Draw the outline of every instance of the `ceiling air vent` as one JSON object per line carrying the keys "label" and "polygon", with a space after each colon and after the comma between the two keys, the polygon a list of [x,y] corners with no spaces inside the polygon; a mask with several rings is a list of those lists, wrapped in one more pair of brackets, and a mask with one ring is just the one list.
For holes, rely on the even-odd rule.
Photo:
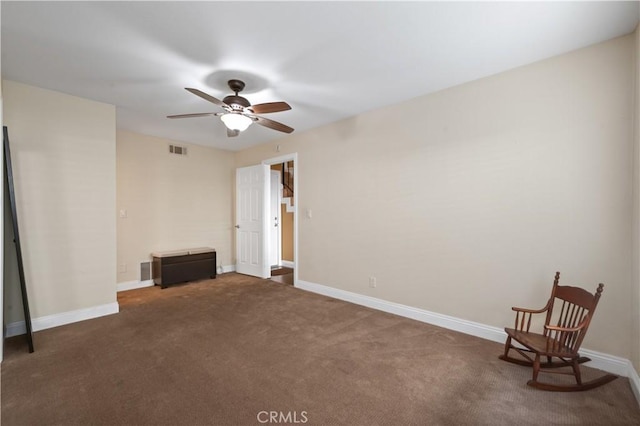
{"label": "ceiling air vent", "polygon": [[174,145],[169,145],[169,151],[171,154],[182,155],[187,155],[187,148],[185,147]]}

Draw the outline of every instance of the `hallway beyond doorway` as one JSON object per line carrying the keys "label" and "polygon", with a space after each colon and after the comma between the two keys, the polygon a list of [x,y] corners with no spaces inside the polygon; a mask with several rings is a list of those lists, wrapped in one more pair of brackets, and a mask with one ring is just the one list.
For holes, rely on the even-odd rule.
{"label": "hallway beyond doorway", "polygon": [[291,268],[279,266],[272,267],[270,280],[287,285],[293,285],[293,276],[294,270]]}

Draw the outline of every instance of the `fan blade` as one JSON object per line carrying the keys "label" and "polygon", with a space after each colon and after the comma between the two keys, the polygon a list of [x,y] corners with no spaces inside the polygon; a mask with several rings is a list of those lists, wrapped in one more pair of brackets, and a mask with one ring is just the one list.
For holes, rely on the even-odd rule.
{"label": "fan blade", "polygon": [[219,113],[192,113],[190,114],[168,115],[167,118],[175,119],[176,118],[188,118],[195,117],[214,116],[218,114]]}
{"label": "fan blade", "polygon": [[221,107],[227,110],[231,110],[231,107],[222,101],[212,96],[197,89],[191,88],[184,88],[188,91],[200,97]]}
{"label": "fan blade", "polygon": [[227,136],[230,137],[234,137],[238,136],[240,132],[237,130],[232,130],[227,128]]}
{"label": "fan blade", "polygon": [[261,114],[279,112],[289,110],[291,109],[291,106],[285,102],[272,102],[268,103],[264,103],[250,106],[249,108],[253,113],[257,114]]}
{"label": "fan blade", "polygon": [[294,129],[281,123],[261,117],[257,116],[255,118],[257,123],[263,126],[279,131],[287,133],[293,133]]}

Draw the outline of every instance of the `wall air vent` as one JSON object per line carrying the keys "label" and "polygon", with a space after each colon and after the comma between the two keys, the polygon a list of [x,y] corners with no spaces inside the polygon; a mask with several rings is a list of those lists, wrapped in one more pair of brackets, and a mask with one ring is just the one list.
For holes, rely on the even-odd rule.
{"label": "wall air vent", "polygon": [[143,281],[147,281],[151,279],[151,262],[141,262],[140,267],[140,280]]}
{"label": "wall air vent", "polygon": [[187,148],[185,147],[174,145],[169,145],[169,151],[171,154],[182,155],[187,155]]}

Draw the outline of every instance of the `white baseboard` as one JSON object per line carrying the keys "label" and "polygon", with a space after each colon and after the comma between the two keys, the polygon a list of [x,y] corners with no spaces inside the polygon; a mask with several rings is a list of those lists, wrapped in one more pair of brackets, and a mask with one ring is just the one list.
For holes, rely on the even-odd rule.
{"label": "white baseboard", "polygon": [[222,273],[236,272],[236,266],[234,265],[222,265]]}
{"label": "white baseboard", "polygon": [[154,284],[153,280],[146,280],[144,281],[131,281],[119,283],[117,285],[117,290],[118,292],[131,290],[141,288],[153,286]]}
{"label": "white baseboard", "polygon": [[281,260],[281,264],[283,267],[294,268],[295,268],[295,262],[290,261],[286,260]]}
{"label": "white baseboard", "polygon": [[[114,314],[119,312],[119,306],[117,302],[112,303],[56,314],[54,314],[32,319],[32,329],[34,332],[59,326],[103,316]],[[25,320],[8,324],[6,328],[6,337],[10,337],[27,333],[26,332]]]}
{"label": "white baseboard", "polygon": [[[471,335],[504,344],[507,336],[503,329],[450,316],[436,313],[421,309],[326,286],[301,280],[298,280],[295,286],[301,289],[375,309]],[[615,356],[587,349],[581,349],[581,354],[592,359],[584,365],[629,378],[632,389],[640,405],[640,377],[629,360]]]}
{"label": "white baseboard", "polygon": [[416,320],[449,329],[469,334],[489,340],[501,343],[505,343],[506,335],[502,329],[446,315],[440,314],[409,306],[387,301],[380,299],[301,280],[298,280],[296,287],[338,299]]}

